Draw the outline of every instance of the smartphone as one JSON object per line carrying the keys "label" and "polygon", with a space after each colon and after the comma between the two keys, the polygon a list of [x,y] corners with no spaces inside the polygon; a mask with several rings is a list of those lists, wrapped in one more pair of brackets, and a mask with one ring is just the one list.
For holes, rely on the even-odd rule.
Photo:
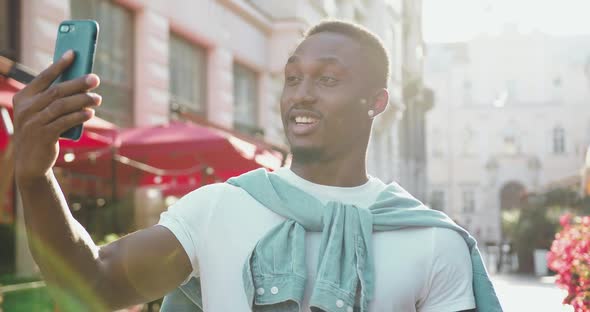
{"label": "smartphone", "polygon": [[[66,51],[73,50],[75,54],[74,62],[60,75],[54,83],[58,83],[83,76],[92,72],[99,30],[99,26],[97,22],[93,20],[67,20],[60,23],[58,29],[54,55],[54,62],[61,58]],[[81,124],[67,130],[59,136],[61,137],[73,140],[77,140],[81,137],[83,129],[83,125]]]}

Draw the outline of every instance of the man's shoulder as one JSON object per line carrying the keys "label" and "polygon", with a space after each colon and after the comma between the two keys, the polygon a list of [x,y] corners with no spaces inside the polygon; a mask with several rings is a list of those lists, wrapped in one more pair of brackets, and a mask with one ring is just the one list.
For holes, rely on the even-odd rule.
{"label": "man's shoulder", "polygon": [[455,244],[467,247],[465,240],[457,230],[451,229],[443,227],[434,227],[433,230],[434,231],[433,235],[436,242],[442,244]]}
{"label": "man's shoulder", "polygon": [[395,235],[387,237],[398,244],[404,244],[410,247],[414,253],[422,254],[430,259],[434,263],[438,263],[438,265],[461,265],[470,263],[470,254],[468,246],[463,237],[455,230],[442,227],[409,227],[401,230],[389,232]]}
{"label": "man's shoulder", "polygon": [[184,196],[183,198],[190,199],[200,198],[205,197],[216,197],[239,193],[242,189],[238,187],[225,182],[218,182],[220,183],[215,183],[202,186],[197,188]]}
{"label": "man's shoulder", "polygon": [[436,227],[434,230],[433,236],[434,256],[438,259],[444,262],[451,262],[459,264],[470,262],[470,253],[469,248],[464,238],[456,231],[448,228]]}
{"label": "man's shoulder", "polygon": [[221,201],[225,199],[232,199],[246,195],[246,193],[240,188],[227,183],[215,183],[202,186],[181,197],[176,204],[171,207],[198,207],[215,206]]}

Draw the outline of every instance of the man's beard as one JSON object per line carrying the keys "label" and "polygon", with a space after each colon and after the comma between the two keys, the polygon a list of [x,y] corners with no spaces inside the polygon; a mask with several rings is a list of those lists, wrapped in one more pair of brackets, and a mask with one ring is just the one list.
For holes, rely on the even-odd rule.
{"label": "man's beard", "polygon": [[316,147],[301,147],[299,148],[295,147],[290,150],[293,156],[293,161],[300,164],[311,163],[319,161],[323,158],[323,149]]}

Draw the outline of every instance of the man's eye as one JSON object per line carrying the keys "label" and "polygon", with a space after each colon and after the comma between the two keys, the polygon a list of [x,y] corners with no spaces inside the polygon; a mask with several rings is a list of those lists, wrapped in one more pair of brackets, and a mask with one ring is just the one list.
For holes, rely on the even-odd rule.
{"label": "man's eye", "polygon": [[300,78],[296,76],[288,76],[286,79],[287,84],[292,85],[298,83],[300,80]]}
{"label": "man's eye", "polygon": [[329,86],[333,86],[337,84],[338,82],[339,81],[335,78],[327,76],[323,76],[318,80],[323,84]]}

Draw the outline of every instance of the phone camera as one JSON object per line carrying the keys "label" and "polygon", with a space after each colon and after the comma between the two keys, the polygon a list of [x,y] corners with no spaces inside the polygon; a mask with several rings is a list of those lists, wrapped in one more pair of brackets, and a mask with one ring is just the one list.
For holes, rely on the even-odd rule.
{"label": "phone camera", "polygon": [[66,33],[70,31],[70,26],[68,25],[61,25],[59,29],[60,32],[62,33]]}

